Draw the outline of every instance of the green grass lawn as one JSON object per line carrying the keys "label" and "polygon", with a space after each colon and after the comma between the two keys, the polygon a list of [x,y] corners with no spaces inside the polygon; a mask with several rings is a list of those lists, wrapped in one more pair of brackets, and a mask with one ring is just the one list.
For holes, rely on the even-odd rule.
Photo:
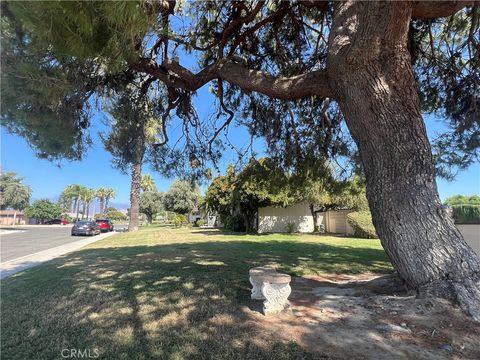
{"label": "green grass lawn", "polygon": [[255,341],[255,331],[242,308],[250,304],[248,274],[249,268],[260,265],[274,265],[284,272],[294,275],[329,273],[390,272],[392,268],[378,240],[372,240],[306,235],[240,235],[200,229],[172,229],[167,227],[152,226],[143,228],[137,233],[124,233],[107,238],[71,254],[3,280],[1,287],[1,341],[2,359],[61,359],[61,349],[89,349],[98,351],[101,359],[305,359],[316,358],[293,344]]}

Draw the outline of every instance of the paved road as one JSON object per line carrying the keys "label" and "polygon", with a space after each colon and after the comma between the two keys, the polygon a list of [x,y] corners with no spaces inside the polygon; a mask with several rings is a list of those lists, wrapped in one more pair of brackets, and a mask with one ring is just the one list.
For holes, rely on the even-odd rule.
{"label": "paved road", "polygon": [[39,252],[40,251],[45,250],[87,238],[78,236],[72,237],[71,232],[72,225],[67,225],[65,226],[39,227],[37,228],[33,227],[17,228],[22,230],[14,233],[4,234],[0,235],[0,261],[1,263]]}

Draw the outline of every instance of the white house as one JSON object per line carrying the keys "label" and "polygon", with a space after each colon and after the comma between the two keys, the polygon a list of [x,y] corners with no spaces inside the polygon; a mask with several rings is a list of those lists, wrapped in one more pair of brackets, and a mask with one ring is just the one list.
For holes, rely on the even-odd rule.
{"label": "white house", "polygon": [[[311,213],[308,203],[300,203],[283,208],[281,207],[267,207],[258,209],[258,233],[273,232],[287,232],[288,224],[292,224],[294,232],[299,232],[306,233],[313,232],[314,228],[314,219]],[[317,226],[323,224],[326,232],[353,235],[354,231],[347,221],[347,214],[353,210],[337,210],[317,213]]]}
{"label": "white house", "polygon": [[[314,231],[314,221],[308,203],[299,203],[285,208],[279,207],[271,207],[259,208],[258,213],[258,233],[276,233],[288,232],[288,224],[292,224],[294,232],[308,233]],[[347,221],[347,214],[353,210],[338,210],[317,213],[317,226],[323,224],[326,232],[349,235],[354,235],[354,230]],[[480,256],[480,224],[467,225],[457,224],[457,227],[470,247]]]}
{"label": "white house", "polygon": [[188,222],[192,223],[196,222],[196,221],[204,218],[204,215],[198,210],[200,209],[194,208],[188,215]]}
{"label": "white house", "polygon": [[258,233],[273,232],[287,232],[287,228],[288,224],[294,224],[294,232],[312,232],[314,229],[314,224],[313,217],[310,211],[307,203],[300,203],[283,208],[281,207],[267,207],[258,209]]}

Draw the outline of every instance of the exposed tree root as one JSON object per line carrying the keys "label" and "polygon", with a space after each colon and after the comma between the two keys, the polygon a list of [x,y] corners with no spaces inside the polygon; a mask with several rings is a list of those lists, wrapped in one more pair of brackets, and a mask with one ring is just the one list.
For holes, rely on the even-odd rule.
{"label": "exposed tree root", "polygon": [[465,277],[460,280],[447,279],[442,280],[422,286],[418,291],[419,297],[438,297],[445,298],[457,304],[469,315],[476,321],[480,322],[480,275],[477,273],[469,277]]}

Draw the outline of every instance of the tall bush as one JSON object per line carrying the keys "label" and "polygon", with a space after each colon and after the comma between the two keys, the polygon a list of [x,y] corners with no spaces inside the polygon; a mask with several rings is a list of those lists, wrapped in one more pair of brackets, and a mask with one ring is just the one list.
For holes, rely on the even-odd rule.
{"label": "tall bush", "polygon": [[480,224],[480,205],[453,205],[452,208],[453,217],[456,224]]}
{"label": "tall bush", "polygon": [[187,218],[184,214],[175,214],[172,220],[172,224],[176,227],[180,227],[187,224],[188,223]]}
{"label": "tall bush", "polygon": [[371,213],[368,211],[358,211],[356,212],[352,212],[347,215],[347,220],[349,224],[353,227],[354,231],[354,236],[362,238],[378,238],[372,220]]}
{"label": "tall bush", "polygon": [[40,199],[42,200],[37,200],[30,206],[26,209],[25,213],[28,218],[32,218],[36,219],[42,223],[49,220],[53,220],[59,218],[62,213],[62,209],[59,205],[52,202],[46,199]]}
{"label": "tall bush", "polygon": [[245,220],[243,216],[239,214],[234,214],[236,215],[225,215],[227,216],[222,215],[221,218],[222,223],[223,223],[225,228],[236,232],[242,232],[246,231],[246,229]]}

